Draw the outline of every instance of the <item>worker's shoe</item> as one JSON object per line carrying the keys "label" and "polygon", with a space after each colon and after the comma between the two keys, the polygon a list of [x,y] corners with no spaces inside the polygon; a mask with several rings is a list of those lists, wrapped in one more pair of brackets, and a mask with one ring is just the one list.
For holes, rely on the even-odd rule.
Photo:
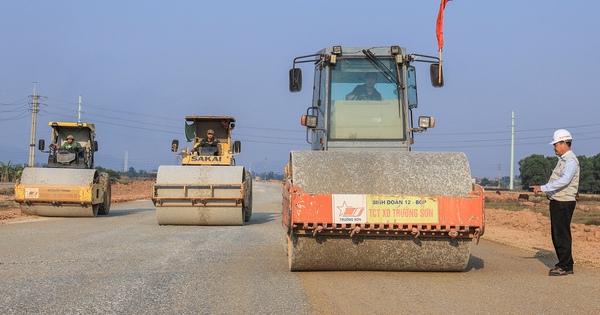
{"label": "worker's shoe", "polygon": [[565,276],[569,274],[574,274],[574,271],[572,270],[567,271],[559,267],[554,267],[556,268],[550,269],[549,274],[549,276]]}

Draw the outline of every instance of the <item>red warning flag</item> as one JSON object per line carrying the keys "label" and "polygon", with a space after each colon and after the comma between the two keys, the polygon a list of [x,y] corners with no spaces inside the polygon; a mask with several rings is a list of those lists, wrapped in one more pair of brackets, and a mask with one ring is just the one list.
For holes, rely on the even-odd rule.
{"label": "red warning flag", "polygon": [[440,51],[442,51],[444,43],[443,32],[443,27],[444,11],[446,4],[446,3],[451,0],[441,0],[439,13],[438,14],[436,26],[436,32],[438,43],[439,52]]}

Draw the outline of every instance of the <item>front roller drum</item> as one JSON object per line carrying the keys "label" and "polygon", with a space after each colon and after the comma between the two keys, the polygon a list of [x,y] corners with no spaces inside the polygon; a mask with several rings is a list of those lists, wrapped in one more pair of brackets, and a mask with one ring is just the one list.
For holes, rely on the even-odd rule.
{"label": "front roller drum", "polygon": [[467,267],[470,255],[471,239],[423,238],[364,237],[360,236],[348,237],[309,236],[287,235],[289,267],[291,271],[342,270],[397,271],[464,271]]}
{"label": "front roller drum", "polygon": [[244,225],[244,217],[242,213],[242,207],[191,207],[163,206],[157,206],[156,211],[158,223],[160,225]]}
{"label": "front roller drum", "polygon": [[158,172],[153,194],[153,201],[156,207],[157,220],[159,225],[243,225],[245,220],[249,220],[251,215],[251,186],[251,180],[243,167],[239,166],[160,166]]}
{"label": "front roller drum", "polygon": [[95,217],[99,212],[100,208],[100,204],[95,202],[94,196],[97,189],[98,174],[95,169],[64,169],[42,168],[25,168],[20,179],[15,188],[15,201],[19,202],[23,213],[42,216],[69,217]]}

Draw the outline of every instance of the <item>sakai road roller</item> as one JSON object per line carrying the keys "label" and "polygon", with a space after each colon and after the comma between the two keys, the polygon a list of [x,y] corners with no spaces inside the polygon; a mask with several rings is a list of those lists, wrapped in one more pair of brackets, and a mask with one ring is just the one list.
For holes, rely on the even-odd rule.
{"label": "sakai road roller", "polygon": [[484,195],[482,187],[472,184],[469,164],[464,152],[411,152],[414,135],[434,126],[434,117],[419,116],[417,127],[413,125],[412,112],[417,106],[417,84],[414,63],[420,61],[429,63],[433,87],[442,87],[443,79],[438,58],[424,55],[407,54],[405,47],[350,47],[332,46],[313,54],[295,58],[290,73],[290,92],[299,92],[302,87],[302,73],[298,63],[314,64],[313,101],[300,123],[307,127],[307,139],[313,151],[292,151],[285,169],[282,221],[287,237],[287,250],[290,270],[383,270],[406,271],[462,271],[466,269],[470,255],[470,244],[484,234]]}
{"label": "sakai road roller", "polygon": [[49,124],[52,128],[49,150],[45,151],[45,139],[40,139],[38,145],[39,150],[48,154],[47,168],[29,167],[24,169],[21,177],[15,187],[15,200],[20,206],[23,213],[45,216],[76,217],[93,217],[97,215],[106,215],[110,212],[111,196],[111,184],[107,173],[99,173],[94,167],[94,154],[98,149],[98,144],[95,138],[95,124],[76,122],[50,122]]}
{"label": "sakai road roller", "polygon": [[[252,213],[252,182],[250,173],[242,166],[236,166],[234,157],[241,152],[241,141],[232,141],[230,132],[235,128],[235,118],[227,116],[186,116],[185,121],[185,135],[187,142],[193,142],[193,146],[185,148],[178,152],[179,140],[172,140],[171,151],[181,156],[181,166],[159,166],[157,178],[152,190],[152,200],[156,208],[157,219],[159,225],[242,225],[250,220]],[[208,133],[212,133],[214,144],[210,145],[207,141]]]}

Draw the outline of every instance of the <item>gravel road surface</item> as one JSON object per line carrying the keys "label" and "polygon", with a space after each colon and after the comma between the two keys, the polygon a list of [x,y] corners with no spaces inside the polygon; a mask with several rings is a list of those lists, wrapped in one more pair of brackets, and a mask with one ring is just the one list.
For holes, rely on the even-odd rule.
{"label": "gravel road surface", "polygon": [[153,205],[149,200],[113,205],[109,215],[92,218],[47,218],[21,223],[0,225],[0,314],[365,314],[452,314],[479,313],[488,314],[549,313],[600,314],[600,269],[576,265],[575,274],[562,277],[550,277],[546,274],[555,261],[553,254],[545,251],[526,251],[484,240],[472,247],[472,254],[467,271],[458,273],[381,272],[288,272],[285,242],[280,221],[281,201],[281,185],[255,181],[253,216],[248,225],[236,227],[158,226]]}

